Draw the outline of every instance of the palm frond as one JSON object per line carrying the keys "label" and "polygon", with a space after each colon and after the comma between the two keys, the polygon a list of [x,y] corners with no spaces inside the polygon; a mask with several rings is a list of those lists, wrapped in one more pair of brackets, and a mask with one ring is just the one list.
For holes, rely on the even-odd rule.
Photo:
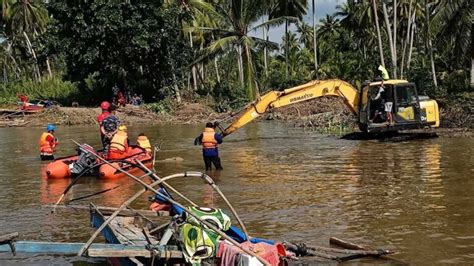
{"label": "palm frond", "polygon": [[293,22],[297,22],[298,20],[298,18],[290,16],[281,16],[283,17],[274,18],[253,27],[249,30],[249,32],[260,29],[267,26],[279,26],[283,24],[287,21]]}

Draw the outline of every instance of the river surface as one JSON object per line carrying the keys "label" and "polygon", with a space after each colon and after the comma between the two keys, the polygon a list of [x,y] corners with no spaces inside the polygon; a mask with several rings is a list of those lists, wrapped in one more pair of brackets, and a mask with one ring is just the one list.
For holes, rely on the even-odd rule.
{"label": "river surface", "polygon": [[[310,244],[328,246],[329,237],[334,236],[362,244],[397,250],[396,257],[418,265],[445,264],[474,264],[474,138],[442,138],[396,143],[384,143],[376,141],[341,140],[338,136],[324,135],[276,122],[261,122],[248,125],[227,138],[220,149],[224,171],[209,173],[233,204],[253,236],[282,240],[301,241]],[[0,234],[18,231],[22,240],[85,242],[94,231],[90,228],[88,211],[59,211],[53,215],[41,205],[54,204],[71,180],[47,180],[40,174],[45,165],[38,159],[38,139],[42,130],[38,128],[0,128]],[[200,147],[193,145],[193,140],[203,129],[198,125],[160,125],[156,126],[129,126],[129,134],[133,143],[138,133],[145,132],[154,144],[162,144],[157,160],[174,157],[184,158],[183,162],[157,162],[156,168],[160,176],[186,171],[203,171],[203,165]],[[96,178],[83,178],[65,198],[71,199],[124,184],[118,188],[97,196],[74,203],[84,205],[93,202],[98,205],[118,206],[140,187],[126,178],[107,182]],[[61,142],[58,155],[63,156],[74,153],[73,139],[99,147],[100,143],[97,127],[68,127],[58,126],[57,135]],[[193,200],[207,206],[224,206],[218,195],[196,178],[183,178],[170,182]],[[28,256],[21,254],[16,258],[3,254],[0,258],[0,263],[55,264],[103,263],[103,261],[80,258],[51,256]],[[145,196],[132,206],[145,209],[148,204]]]}

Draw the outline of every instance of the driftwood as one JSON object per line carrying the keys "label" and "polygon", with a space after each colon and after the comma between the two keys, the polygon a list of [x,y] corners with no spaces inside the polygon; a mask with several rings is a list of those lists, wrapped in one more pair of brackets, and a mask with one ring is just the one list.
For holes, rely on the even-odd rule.
{"label": "driftwood", "polygon": [[341,262],[364,257],[369,256],[377,256],[385,255],[391,253],[390,251],[386,250],[363,250],[341,249],[324,247],[316,246],[308,246],[304,244],[296,244],[285,242],[284,241],[284,245],[291,251],[300,256],[314,256],[330,260],[340,261]]}
{"label": "driftwood", "polygon": [[26,121],[22,119],[17,119],[11,120],[5,119],[7,120],[0,120],[0,127],[14,127],[23,126],[31,122],[32,121]]}
{"label": "driftwood", "polygon": [[[360,245],[347,241],[335,237],[331,237],[329,243],[330,241],[330,244],[339,246],[347,249],[358,250],[366,250],[366,251],[371,249],[372,248]],[[409,265],[409,263],[405,261],[399,259],[392,256],[384,255],[380,255],[376,257],[378,257],[390,260],[392,260],[402,265]]]}
{"label": "driftwood", "polygon": [[4,242],[14,241],[18,236],[20,234],[17,232],[13,232],[15,233],[12,233],[0,236],[0,244],[5,244]]}
{"label": "driftwood", "polygon": [[0,245],[3,245],[8,244],[13,254],[16,255],[16,248],[14,243],[19,235],[19,233],[17,232],[13,232],[15,233],[12,233],[0,236]]}

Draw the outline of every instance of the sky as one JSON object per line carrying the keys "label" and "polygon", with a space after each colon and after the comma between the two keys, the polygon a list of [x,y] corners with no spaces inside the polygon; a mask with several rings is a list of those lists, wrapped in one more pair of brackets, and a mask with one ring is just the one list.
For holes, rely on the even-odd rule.
{"label": "sky", "polygon": [[[347,0],[316,0],[316,17],[317,21],[326,16],[326,14],[333,14],[336,10],[336,6],[342,4]],[[281,43],[282,37],[284,34],[284,25],[277,27],[271,28],[269,32],[269,40],[277,43]],[[308,12],[304,19],[308,24],[312,25],[312,0],[308,0],[309,4],[308,8]],[[253,36],[263,37],[263,32],[260,30],[250,34]],[[289,29],[292,31],[296,31],[296,28],[293,24]]]}

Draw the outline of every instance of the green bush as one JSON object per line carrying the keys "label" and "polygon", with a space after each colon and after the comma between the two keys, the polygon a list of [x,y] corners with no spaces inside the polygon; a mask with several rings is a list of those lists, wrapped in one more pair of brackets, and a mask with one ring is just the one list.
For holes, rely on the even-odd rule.
{"label": "green bush", "polygon": [[241,89],[236,89],[229,85],[225,84],[217,84],[213,87],[211,96],[214,98],[214,104],[212,104],[213,109],[218,112],[224,112],[232,110],[239,109],[243,106],[248,103],[248,100],[245,93],[245,90]]}
{"label": "green bush", "polygon": [[171,99],[167,98],[157,103],[148,103],[143,105],[143,108],[149,111],[159,114],[169,114],[173,109],[173,102]]}
{"label": "green bush", "polygon": [[30,100],[43,100],[45,99],[57,101],[62,104],[67,105],[74,101],[77,101],[80,96],[77,88],[73,83],[66,81],[62,81],[59,77],[38,82],[28,80],[24,80],[0,84],[0,89],[1,93],[0,100],[0,104],[10,104],[18,102],[18,95],[23,94],[28,96]]}

